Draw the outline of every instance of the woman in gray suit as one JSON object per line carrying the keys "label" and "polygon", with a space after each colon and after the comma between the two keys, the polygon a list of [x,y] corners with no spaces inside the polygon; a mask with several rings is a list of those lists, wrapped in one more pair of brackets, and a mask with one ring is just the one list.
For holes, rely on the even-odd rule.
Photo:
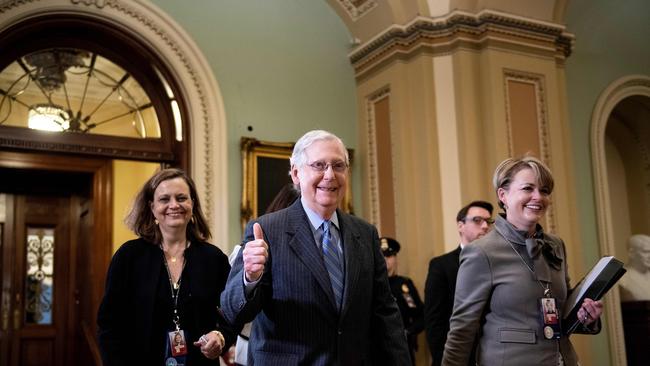
{"label": "woman in gray suit", "polygon": [[[551,173],[541,161],[529,156],[518,159],[506,159],[495,170],[493,181],[500,207],[506,212],[497,216],[494,230],[462,250],[457,282],[454,308],[443,358],[443,365],[467,365],[474,341],[478,336],[477,365],[556,365],[577,366],[577,357],[567,335],[562,328],[560,312],[570,291],[565,246],[561,238],[544,232],[539,224],[549,205],[554,183]],[[582,324],[576,332],[594,334],[600,331],[601,302],[586,298],[577,314]],[[560,316],[547,316],[553,311]],[[552,304],[554,309],[547,308]]]}

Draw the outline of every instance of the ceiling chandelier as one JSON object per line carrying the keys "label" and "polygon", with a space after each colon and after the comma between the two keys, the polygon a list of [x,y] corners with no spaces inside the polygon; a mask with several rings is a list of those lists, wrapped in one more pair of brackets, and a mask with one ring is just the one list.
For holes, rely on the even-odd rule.
{"label": "ceiling chandelier", "polygon": [[32,106],[29,112],[28,123],[28,128],[49,131],[65,131],[70,129],[70,118],[67,112],[62,107],[55,105],[41,104]]}
{"label": "ceiling chandelier", "polygon": [[145,138],[150,137],[160,137],[160,129],[155,110],[145,91],[130,73],[101,55],[84,50],[71,48],[50,48],[31,53],[17,59],[0,73],[0,125],[27,127],[40,130],[114,135]]}

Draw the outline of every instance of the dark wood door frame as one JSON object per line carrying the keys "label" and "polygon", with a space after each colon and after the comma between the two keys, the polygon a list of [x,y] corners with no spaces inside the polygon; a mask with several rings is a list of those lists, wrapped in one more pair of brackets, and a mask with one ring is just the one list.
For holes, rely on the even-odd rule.
{"label": "dark wood door frame", "polygon": [[[42,170],[64,172],[82,172],[92,174],[92,216],[93,226],[91,243],[93,256],[85,259],[93,262],[90,268],[95,270],[89,274],[92,285],[90,297],[91,308],[98,309],[103,293],[106,273],[112,254],[112,164],[110,159],[87,158],[76,156],[49,154],[0,151],[0,167],[4,168]],[[93,313],[93,319],[82,324],[83,335],[96,361],[100,361],[96,339],[97,329]],[[74,285],[74,271],[70,271],[69,286],[67,297],[73,302],[76,297]],[[73,322],[75,307],[71,305],[68,310],[68,316],[69,322]],[[71,256],[70,268],[77,268],[76,256]],[[69,332],[74,332],[75,324],[68,323]],[[68,334],[65,338],[74,339],[72,334]],[[68,351],[72,351],[72,343],[68,347]]]}

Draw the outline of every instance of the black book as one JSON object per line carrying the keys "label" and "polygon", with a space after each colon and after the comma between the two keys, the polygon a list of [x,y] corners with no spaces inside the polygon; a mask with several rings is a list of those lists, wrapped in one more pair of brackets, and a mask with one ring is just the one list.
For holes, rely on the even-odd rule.
{"label": "black book", "polygon": [[564,311],[563,327],[566,334],[571,334],[581,323],[578,318],[577,314],[585,298],[589,298],[593,300],[600,300],[611,287],[622,277],[626,270],[623,266],[623,263],[612,256],[606,256],[601,258],[595,266],[591,270],[575,287],[565,302]]}

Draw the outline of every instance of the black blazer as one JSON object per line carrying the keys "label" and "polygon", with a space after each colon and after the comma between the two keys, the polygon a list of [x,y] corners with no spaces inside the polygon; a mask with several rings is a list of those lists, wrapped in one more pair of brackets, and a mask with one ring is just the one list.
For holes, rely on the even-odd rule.
{"label": "black blazer", "polygon": [[[449,323],[453,310],[457,275],[460,265],[459,260],[462,247],[458,246],[457,249],[435,258],[430,261],[428,273],[425,286],[425,305],[424,303],[426,336],[430,351],[432,355],[432,366],[441,366],[441,364],[446,340],[449,329]],[[474,361],[474,351],[469,359]]]}
{"label": "black blazer", "polygon": [[[98,312],[99,342],[103,360],[105,366],[118,365],[161,365],[165,344],[162,340],[166,335],[165,327],[169,326],[171,315],[164,311],[160,301],[161,295],[171,297],[168,277],[163,262],[163,255],[159,246],[141,239],[137,239],[124,243],[113,257],[108,271],[105,293]],[[228,344],[232,344],[236,334],[233,330],[225,326],[225,322],[218,312],[219,296],[224,287],[230,268],[227,257],[219,248],[208,243],[193,242],[185,252],[186,264],[182,274],[179,302],[181,313],[181,326],[186,332],[189,354],[187,360],[191,365],[219,365],[219,360],[209,360],[202,355],[199,349],[192,344],[201,335],[212,330],[220,330],[224,335]]]}
{"label": "black blazer", "polygon": [[[344,250],[345,273],[343,306],[340,314],[335,305],[329,277],[322,258],[322,254],[315,242],[309,221],[299,199],[288,208],[258,218],[269,247],[269,256],[265,271],[249,299],[244,292],[242,253],[238,254],[222,297],[224,315],[229,321],[240,324],[254,320],[249,344],[248,365],[410,365],[410,358],[399,310],[389,288],[386,269],[376,229],[371,224],[337,210]],[[252,222],[246,228],[244,244],[253,239]]]}

